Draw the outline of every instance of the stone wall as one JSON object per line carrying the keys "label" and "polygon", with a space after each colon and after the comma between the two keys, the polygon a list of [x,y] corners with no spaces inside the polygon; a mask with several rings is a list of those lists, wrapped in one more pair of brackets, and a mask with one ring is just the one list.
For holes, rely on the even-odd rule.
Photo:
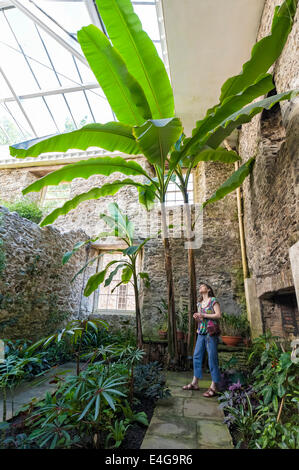
{"label": "stone wall", "polygon": [[[264,329],[269,329],[276,334],[285,335],[286,331],[282,321],[281,308],[269,300],[277,295],[294,291],[289,255],[289,249],[298,239],[298,210],[299,128],[299,113],[298,98],[276,105],[269,111],[265,111],[257,116],[249,123],[242,126],[239,141],[239,152],[244,162],[253,156],[257,156],[253,172],[244,183],[244,212],[247,255],[250,273],[256,282],[256,290],[262,306]],[[297,10],[294,24],[281,56],[272,68],[277,94],[298,87],[299,71],[299,59],[297,45],[299,34],[299,10]],[[258,40],[269,33],[275,6],[282,2],[274,0],[266,0]],[[299,318],[297,309],[297,323],[299,326]]]}
{"label": "stone wall", "polygon": [[24,338],[35,340],[52,333],[59,326],[68,319],[78,317],[80,310],[88,312],[88,303],[82,304],[82,289],[85,278],[81,274],[73,284],[70,282],[73,276],[85,262],[86,254],[84,249],[76,253],[64,267],[61,262],[63,254],[71,249],[76,242],[88,238],[82,230],[72,231],[62,235],[57,228],[50,226],[42,229],[36,224],[0,206],[0,239],[2,240],[0,248],[2,262],[0,266],[0,337],[13,339]]}

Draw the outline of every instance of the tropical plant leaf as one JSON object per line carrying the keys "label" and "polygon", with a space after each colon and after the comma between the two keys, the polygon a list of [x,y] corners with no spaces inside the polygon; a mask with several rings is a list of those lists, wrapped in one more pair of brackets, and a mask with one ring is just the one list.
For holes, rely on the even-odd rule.
{"label": "tropical plant leaf", "polygon": [[[88,200],[97,199],[107,196],[111,196],[117,193],[122,187],[127,186],[133,186],[141,189],[145,186],[141,183],[136,182],[133,180],[127,178],[123,180],[116,180],[112,183],[107,183],[102,186],[97,188],[93,188],[87,192],[77,195],[72,199],[63,204],[64,205],[55,209],[43,219],[40,225],[43,226],[51,224],[60,216],[66,214],[77,207],[83,202]],[[113,233],[107,234],[107,236],[113,235]]]}
{"label": "tropical plant leaf", "polygon": [[170,150],[182,133],[182,126],[180,120],[177,118],[169,118],[171,119],[149,120],[139,127],[134,127],[133,132],[140,147],[151,164],[158,165],[162,168],[164,168],[165,161]]}
{"label": "tropical plant leaf", "polygon": [[199,133],[193,136],[182,150],[182,155],[194,155],[203,148],[203,144],[215,149],[222,143],[225,138],[231,134],[234,129],[245,123],[250,122],[253,117],[264,109],[270,109],[277,103],[284,100],[288,100],[293,98],[299,94],[299,90],[291,90],[283,93],[268,97],[262,100],[253,103],[241,109],[239,109],[225,119],[218,125],[218,124],[212,129],[203,135]]}
{"label": "tropical plant leaf", "polygon": [[66,165],[63,167],[46,175],[25,188],[22,192],[24,195],[30,192],[38,192],[44,187],[50,185],[57,185],[63,181],[71,181],[76,178],[82,178],[86,179],[95,174],[108,176],[115,172],[119,172],[125,175],[142,175],[148,177],[147,173],[145,171],[139,164],[134,161],[126,160],[121,157],[99,157],[86,160],[82,160],[73,164]]}
{"label": "tropical plant leaf", "polygon": [[220,103],[229,96],[235,95],[241,92],[246,88],[257,80],[261,74],[265,73],[280,55],[286,42],[289,33],[292,27],[294,17],[296,12],[297,4],[297,0],[285,0],[280,7],[276,7],[272,23],[271,34],[257,42],[253,47],[250,60],[244,64],[240,74],[230,78],[223,84],[221,90]]}
{"label": "tropical plant leaf", "polygon": [[128,125],[117,122],[109,122],[105,124],[89,124],[75,131],[38,138],[10,146],[10,155],[20,158],[36,157],[43,153],[54,152],[65,152],[70,149],[76,149],[85,150],[92,146],[101,148],[110,151],[118,151],[130,154],[136,154],[140,153],[140,149],[132,133],[132,127]]}
{"label": "tropical plant leaf", "polygon": [[121,262],[121,260],[119,260],[119,263],[116,268],[112,271],[111,271],[110,275],[106,279],[104,285],[106,287],[110,285],[115,275],[117,274],[118,270],[124,266],[126,266],[126,264]]}
{"label": "tropical plant leaf", "polygon": [[150,184],[144,184],[143,187],[139,187],[138,189],[139,197],[139,202],[143,205],[144,205],[147,210],[149,210],[153,207],[155,200],[157,196],[156,190],[156,186],[152,183]]}
{"label": "tropical plant leaf", "polygon": [[93,291],[97,289],[100,284],[104,282],[105,277],[109,267],[120,262],[120,260],[114,260],[110,262],[109,262],[101,272],[96,273],[89,278],[85,288],[84,291],[84,296],[88,297]]}
{"label": "tropical plant leaf", "polygon": [[198,163],[200,161],[218,161],[224,163],[233,163],[241,159],[239,155],[234,151],[229,151],[221,147],[217,149],[208,149],[204,150],[194,157],[186,157],[183,161],[183,166],[189,166],[190,163],[194,168]]}
{"label": "tropical plant leaf", "polygon": [[119,121],[134,125],[142,123],[151,116],[150,109],[143,91],[139,83],[129,72],[123,59],[117,50],[113,47],[108,39],[103,32],[93,25],[84,27],[77,33],[77,37],[83,52],[97,80],[104,92],[110,105]]}
{"label": "tropical plant leaf", "polygon": [[203,203],[203,208],[208,204],[218,201],[237,188],[242,184],[244,180],[250,173],[252,171],[255,160],[254,158],[250,158],[250,159],[236,170],[216,191],[208,200]]}
{"label": "tropical plant leaf", "polygon": [[128,266],[123,269],[121,277],[121,282],[124,283],[128,283],[130,280],[133,274],[133,272],[131,266]]}
{"label": "tropical plant leaf", "polygon": [[219,127],[218,127],[208,135],[208,137],[205,143],[213,148],[217,148],[223,141],[227,136],[229,136],[234,129],[245,123],[250,122],[253,117],[264,109],[270,110],[275,104],[281,101],[288,100],[293,98],[299,94],[299,90],[291,90],[283,93],[268,97],[260,101],[253,103],[234,113],[222,122]]}
{"label": "tropical plant leaf", "polygon": [[114,220],[114,226],[113,228],[121,233],[123,233],[123,237],[128,239],[126,242],[132,244],[134,235],[134,225],[125,214],[123,214],[116,202],[108,204],[108,209],[111,215],[109,220],[107,219],[106,214],[101,214],[100,217],[104,219],[111,227]]}
{"label": "tropical plant leaf", "polygon": [[173,94],[168,75],[153,43],[149,37],[142,29],[142,25],[138,17],[134,12],[133,7],[130,0],[98,0],[96,1],[101,17],[104,22],[110,39],[125,61],[129,71],[136,79],[143,89],[151,110],[151,117],[155,119],[174,117],[174,101]]}
{"label": "tropical plant leaf", "polygon": [[187,155],[189,148],[192,146],[195,139],[201,139],[210,131],[214,129],[233,113],[241,109],[260,96],[265,95],[274,88],[273,80],[271,74],[265,74],[255,83],[244,90],[244,92],[237,95],[226,98],[221,104],[216,106],[208,111],[206,116],[201,120],[197,121],[196,126],[192,131],[192,138],[184,139],[183,143],[180,147],[180,149],[184,155]]}

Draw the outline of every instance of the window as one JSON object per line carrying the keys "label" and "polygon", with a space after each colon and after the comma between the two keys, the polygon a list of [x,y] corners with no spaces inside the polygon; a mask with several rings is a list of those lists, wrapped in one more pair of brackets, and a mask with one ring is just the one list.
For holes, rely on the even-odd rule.
{"label": "window", "polygon": [[[184,204],[183,196],[179,188],[175,182],[170,182],[168,188],[166,196],[166,206],[171,206],[180,205]],[[193,174],[191,173],[189,178],[188,187],[189,202],[191,205],[194,201],[193,192],[194,192],[193,187]]]}
{"label": "window", "polygon": [[[121,311],[126,312],[131,312],[135,311],[135,306],[134,289],[131,282],[117,286],[121,280],[122,268],[120,268],[117,272],[109,286],[105,286],[105,283],[101,284],[98,291],[97,309],[108,313],[111,312]],[[114,260],[128,260],[120,253],[110,253],[106,252],[100,259],[99,271],[103,269],[108,263]],[[116,269],[117,264],[110,267],[106,276],[106,279],[112,271]]]}
{"label": "window", "polygon": [[62,183],[56,186],[49,186],[45,188],[42,194],[41,202],[41,206],[42,206],[45,212],[50,212],[56,208],[62,206],[70,197],[71,183]]}

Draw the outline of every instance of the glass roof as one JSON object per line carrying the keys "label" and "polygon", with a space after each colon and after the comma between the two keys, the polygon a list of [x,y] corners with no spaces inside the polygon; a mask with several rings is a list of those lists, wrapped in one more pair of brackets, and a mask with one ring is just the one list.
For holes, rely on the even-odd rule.
{"label": "glass roof", "polygon": [[[97,122],[103,123],[114,119],[112,111],[85,59],[76,38],[76,33],[80,28],[93,22],[99,27],[101,21],[93,0],[40,0],[0,1],[0,159],[9,158],[8,145],[28,139],[77,129],[88,123]],[[147,0],[132,2],[135,10],[142,22],[144,29],[155,43],[158,52],[162,58],[161,43],[155,2]]]}

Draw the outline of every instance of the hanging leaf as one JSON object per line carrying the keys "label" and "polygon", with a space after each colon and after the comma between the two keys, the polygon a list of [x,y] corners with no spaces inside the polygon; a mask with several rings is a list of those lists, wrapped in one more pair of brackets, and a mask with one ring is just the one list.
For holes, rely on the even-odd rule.
{"label": "hanging leaf", "polygon": [[230,78],[225,82],[221,89],[220,103],[229,96],[235,95],[241,92],[255,81],[261,74],[265,73],[276,60],[282,52],[288,36],[293,24],[293,19],[295,15],[297,6],[297,0],[285,0],[280,7],[276,7],[272,23],[271,34],[257,42],[253,47],[250,60],[244,64],[240,74]]}
{"label": "hanging leaf", "polygon": [[244,180],[250,173],[252,171],[255,160],[256,159],[252,158],[245,163],[236,171],[231,175],[225,183],[223,183],[209,199],[203,203],[203,208],[208,204],[218,201],[237,188],[242,184]]}
{"label": "hanging leaf", "polygon": [[229,151],[221,147],[215,150],[213,149],[206,149],[201,152],[195,157],[186,157],[183,161],[183,165],[186,166],[192,165],[194,167],[201,161],[216,161],[224,163],[233,163],[242,159],[240,157],[235,151]]}
{"label": "hanging leaf", "polygon": [[76,178],[84,178],[86,179],[95,174],[108,176],[115,172],[119,172],[126,175],[142,175],[147,177],[147,174],[139,164],[131,160],[128,161],[121,157],[98,157],[80,161],[76,163],[67,165],[41,178],[25,188],[22,192],[24,195],[30,192],[39,192],[43,187],[51,185],[57,185],[63,181],[69,182]]}
{"label": "hanging leaf", "polygon": [[112,183],[105,183],[102,187],[98,188],[93,188],[87,192],[77,195],[72,199],[63,204],[63,206],[59,207],[54,210],[41,221],[40,225],[43,226],[48,225],[53,223],[59,216],[64,215],[76,208],[83,202],[89,200],[98,199],[107,196],[111,196],[115,194],[122,188],[126,186],[133,186],[139,189],[143,189],[144,185],[133,180],[127,178],[123,180],[116,180]]}
{"label": "hanging leaf", "polygon": [[97,6],[106,28],[110,39],[124,60],[129,71],[135,78],[143,89],[151,110],[151,117],[155,119],[174,117],[174,101],[173,94],[169,79],[164,65],[158,54],[153,42],[143,30],[142,25],[138,17],[134,12],[133,7],[130,0],[96,0]]}
{"label": "hanging leaf", "polygon": [[83,52],[97,80],[104,92],[111,107],[119,121],[133,125],[140,124],[151,117],[150,109],[143,91],[139,83],[129,72],[123,59],[117,50],[111,44],[103,32],[93,25],[84,27],[77,33],[77,37]]}
{"label": "hanging leaf", "polygon": [[56,152],[65,152],[71,149],[76,149],[85,150],[91,147],[98,147],[110,151],[118,151],[134,155],[140,153],[140,149],[132,133],[132,127],[118,122],[109,122],[105,124],[89,124],[76,131],[38,138],[10,146],[10,155],[20,158],[31,157],[36,157],[43,153]]}
{"label": "hanging leaf", "polygon": [[173,118],[169,119],[151,120],[144,123],[142,126],[134,127],[133,132],[136,139],[145,156],[146,156],[150,163],[154,165],[158,165],[162,168],[164,168],[165,161],[171,148],[176,142],[180,136],[182,131],[182,126],[180,120],[177,118]]}

